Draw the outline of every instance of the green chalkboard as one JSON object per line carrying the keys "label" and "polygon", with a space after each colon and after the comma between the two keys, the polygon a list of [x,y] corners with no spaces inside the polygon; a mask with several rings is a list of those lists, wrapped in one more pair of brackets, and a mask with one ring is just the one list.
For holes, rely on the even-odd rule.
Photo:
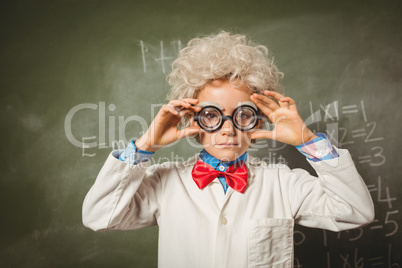
{"label": "green chalkboard", "polygon": [[[401,0],[369,1],[295,1],[237,1],[183,1],[153,1],[51,0],[17,1],[2,3],[0,14],[0,67],[1,168],[0,192],[1,212],[0,267],[157,267],[157,227],[133,231],[96,233],[84,227],[81,221],[81,203],[110,151],[118,146],[118,140],[126,141],[140,136],[164,101],[169,88],[165,78],[179,50],[193,37],[223,30],[246,34],[257,42],[267,45],[280,70],[285,73],[283,84],[286,94],[296,99],[300,112],[313,130],[326,132],[338,147],[349,149],[359,170],[368,186],[375,204],[376,221],[363,228],[340,233],[297,227],[295,234],[295,267],[402,267],[402,227],[401,147],[402,59],[402,4]],[[313,172],[304,158],[291,146],[261,140],[250,153],[270,161],[283,161],[293,168],[301,167]],[[170,147],[158,151],[152,161],[174,160],[173,156],[185,159],[201,150],[187,140],[183,140]]]}

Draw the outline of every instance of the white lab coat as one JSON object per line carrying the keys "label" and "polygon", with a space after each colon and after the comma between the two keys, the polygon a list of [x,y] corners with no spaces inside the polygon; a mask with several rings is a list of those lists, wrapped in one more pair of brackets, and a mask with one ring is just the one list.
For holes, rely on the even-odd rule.
{"label": "white lab coat", "polygon": [[310,163],[318,174],[318,178],[301,169],[290,169],[286,166],[268,165],[248,155],[247,166],[249,174],[247,188],[243,194],[229,188],[225,196],[220,182],[216,179],[201,191],[192,179],[191,172],[197,157],[192,158],[185,162],[172,162],[150,166],[147,162],[134,166],[116,159],[119,152],[115,151],[109,156],[92,187],[86,196],[83,206],[83,219],[84,225],[96,231],[107,230],[127,230],[141,228],[157,224],[159,228],[159,246],[158,259],[159,267],[178,268],[214,267],[218,268],[253,267],[293,267],[293,235],[294,223],[306,226],[338,231],[357,227],[367,224],[373,220],[374,212],[372,200],[364,182],[358,173],[347,150],[338,150],[340,158]]}

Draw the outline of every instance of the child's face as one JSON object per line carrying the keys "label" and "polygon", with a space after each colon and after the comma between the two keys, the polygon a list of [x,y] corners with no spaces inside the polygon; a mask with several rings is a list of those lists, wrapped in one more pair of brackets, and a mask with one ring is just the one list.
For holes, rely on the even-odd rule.
{"label": "child's face", "polygon": [[[200,131],[200,141],[206,151],[217,159],[224,161],[231,161],[241,156],[249,147],[251,140],[252,131],[241,131],[236,128],[230,120],[225,120],[222,128],[214,132]],[[215,80],[204,87],[198,94],[199,105],[202,106],[203,102],[215,103],[222,108],[222,112],[224,116],[232,116],[233,112],[240,103],[250,102],[250,92],[247,86],[242,83],[237,87],[231,86],[230,82],[226,80]],[[254,128],[256,129],[259,127],[260,123]]]}

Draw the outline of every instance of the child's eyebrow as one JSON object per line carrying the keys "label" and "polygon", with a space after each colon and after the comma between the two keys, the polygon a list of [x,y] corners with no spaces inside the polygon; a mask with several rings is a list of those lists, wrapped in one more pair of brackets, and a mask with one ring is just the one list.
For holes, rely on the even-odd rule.
{"label": "child's eyebrow", "polygon": [[219,104],[215,102],[211,101],[206,101],[202,102],[196,105],[199,107],[212,106],[216,107],[221,110],[224,110],[224,107],[223,107]]}
{"label": "child's eyebrow", "polygon": [[257,106],[251,101],[246,101],[244,102],[239,102],[237,106],[236,107],[243,105],[248,105],[253,107],[254,108],[256,109],[254,110],[258,110]]}

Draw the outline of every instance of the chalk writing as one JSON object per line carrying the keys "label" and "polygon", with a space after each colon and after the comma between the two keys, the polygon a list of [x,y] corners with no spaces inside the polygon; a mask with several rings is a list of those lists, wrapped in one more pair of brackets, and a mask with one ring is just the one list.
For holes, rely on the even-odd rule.
{"label": "chalk writing", "polygon": [[393,261],[393,255],[392,246],[390,243],[387,248],[386,256],[382,256],[377,255],[373,256],[365,257],[361,254],[359,254],[359,248],[353,249],[353,252],[347,252],[337,255],[331,255],[331,252],[327,252],[327,268],[332,268],[331,263],[341,263],[341,266],[335,266],[333,267],[354,268],[366,268],[366,267],[370,268],[379,267],[396,268],[400,268],[399,264]]}
{"label": "chalk writing", "polygon": [[159,70],[164,74],[168,72],[167,68],[168,68],[181,50],[182,48],[182,44],[181,40],[175,40],[170,42],[170,46],[166,46],[164,41],[160,40],[158,45],[154,45],[147,43],[140,39],[139,45],[141,54],[142,65],[144,73],[147,73],[149,69],[155,70],[155,69],[152,63],[157,63],[160,69]]}

